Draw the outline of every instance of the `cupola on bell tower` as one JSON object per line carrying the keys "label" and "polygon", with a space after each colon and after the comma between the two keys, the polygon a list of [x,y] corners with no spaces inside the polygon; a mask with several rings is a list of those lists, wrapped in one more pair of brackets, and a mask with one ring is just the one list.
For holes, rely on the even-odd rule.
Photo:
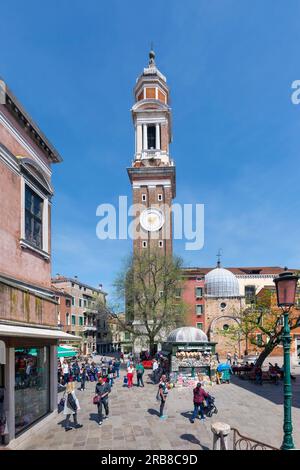
{"label": "cupola on bell tower", "polygon": [[172,140],[172,124],[170,103],[170,94],[166,78],[158,69],[155,62],[155,54],[152,49],[149,54],[149,64],[137,79],[134,91],[135,102],[132,108],[132,115],[135,133],[135,151],[132,166],[127,169],[133,192],[133,203],[140,207],[135,219],[136,229],[136,235],[134,239],[134,252],[155,249],[161,250],[163,254],[172,255],[172,222],[171,213],[172,201],[175,196],[175,165],[170,156],[170,151],[169,147]]}

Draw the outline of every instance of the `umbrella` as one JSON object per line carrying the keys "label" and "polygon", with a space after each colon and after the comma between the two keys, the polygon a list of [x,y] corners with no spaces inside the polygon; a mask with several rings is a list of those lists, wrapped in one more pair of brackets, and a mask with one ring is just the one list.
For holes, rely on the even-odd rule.
{"label": "umbrella", "polygon": [[232,367],[230,365],[225,363],[222,363],[217,366],[217,371],[220,372],[227,370],[228,370]]}

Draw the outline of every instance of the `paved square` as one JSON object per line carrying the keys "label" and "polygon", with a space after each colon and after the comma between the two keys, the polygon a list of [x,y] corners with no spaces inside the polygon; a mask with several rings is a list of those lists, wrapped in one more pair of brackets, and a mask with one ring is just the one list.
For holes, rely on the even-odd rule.
{"label": "paved square", "polygon": [[[78,413],[78,421],[83,424],[82,428],[65,432],[63,426],[64,414],[57,415],[37,432],[31,431],[28,437],[16,448],[21,449],[71,449],[86,450],[90,449],[127,450],[143,449],[164,450],[207,450],[212,449],[212,434],[210,428],[212,422],[223,421],[238,429],[243,434],[279,448],[282,440],[283,406],[283,386],[268,384],[261,386],[233,377],[232,383],[206,388],[215,398],[219,412],[211,418],[207,418],[205,422],[198,420],[192,425],[189,420],[192,409],[192,389],[176,388],[170,391],[166,408],[168,418],[162,422],[158,416],[159,404],[156,400],[157,386],[150,383],[145,372],[145,388],[134,387],[130,389],[123,387],[124,372],[121,370],[121,378],[116,381],[110,396],[110,418],[104,421],[100,428],[97,423],[97,407],[91,402],[94,394],[95,382],[87,383],[87,391],[77,393],[80,403],[81,409]],[[300,375],[293,384],[293,420],[295,445],[300,449]]]}

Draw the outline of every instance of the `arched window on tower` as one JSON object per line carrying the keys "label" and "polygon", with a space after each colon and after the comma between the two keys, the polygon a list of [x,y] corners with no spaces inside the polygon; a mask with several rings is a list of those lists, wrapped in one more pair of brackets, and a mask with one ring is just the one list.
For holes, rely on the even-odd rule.
{"label": "arched window on tower", "polygon": [[156,126],[154,125],[149,125],[147,129],[147,138],[148,144],[147,146],[149,150],[157,148],[156,147]]}

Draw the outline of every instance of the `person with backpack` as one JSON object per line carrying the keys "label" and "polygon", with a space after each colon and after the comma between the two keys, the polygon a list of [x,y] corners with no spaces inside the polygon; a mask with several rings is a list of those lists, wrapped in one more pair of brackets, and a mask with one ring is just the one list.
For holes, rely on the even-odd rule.
{"label": "person with backpack", "polygon": [[200,416],[201,420],[205,420],[204,412],[205,404],[204,406],[205,398],[209,398],[209,394],[201,387],[201,383],[199,381],[196,386],[193,390],[193,397],[194,409],[193,414],[191,419],[191,423],[194,423],[195,419],[197,416],[200,411]]}
{"label": "person with backpack", "polygon": [[108,396],[111,391],[111,388],[108,382],[105,382],[101,376],[99,375],[98,381],[95,388],[95,396],[93,400],[93,404],[97,404],[98,410],[98,419],[99,417],[98,425],[101,426],[103,421],[103,406],[105,410],[106,417],[108,420],[109,413]]}
{"label": "person with backpack", "polygon": [[157,395],[157,399],[160,400],[160,419],[165,419],[168,417],[167,416],[163,414],[166,401],[168,394],[168,386],[167,379],[166,375],[162,375],[160,380]]}
{"label": "person with backpack", "polygon": [[136,366],[137,384],[138,388],[139,386],[144,387],[143,378],[144,371],[144,367],[141,361],[140,360]]}
{"label": "person with backpack", "polygon": [[64,394],[64,408],[63,413],[66,417],[65,422],[65,431],[68,431],[72,429],[71,425],[70,424],[70,418],[72,414],[73,416],[74,424],[76,429],[80,428],[84,425],[78,424],[77,417],[77,413],[80,408],[79,402],[76,396],[75,391],[75,382],[69,382],[66,387],[66,390]]}

